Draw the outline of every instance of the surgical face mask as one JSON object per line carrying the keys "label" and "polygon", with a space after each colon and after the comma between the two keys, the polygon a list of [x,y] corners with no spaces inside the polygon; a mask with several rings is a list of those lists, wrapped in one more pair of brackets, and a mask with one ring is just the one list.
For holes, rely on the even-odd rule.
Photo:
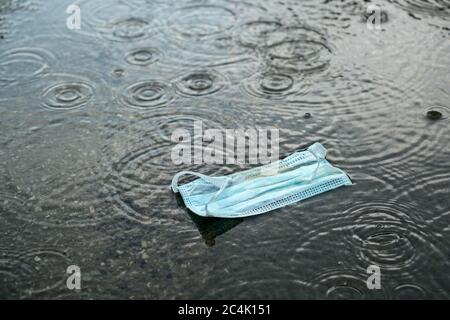
{"label": "surgical face mask", "polygon": [[[331,165],[325,158],[327,151],[320,143],[315,143],[304,151],[295,153],[282,160],[263,166],[225,176],[213,177],[190,171],[183,171],[176,174],[173,178],[171,187],[174,193],[179,192],[188,208],[195,213],[201,216],[208,217],[235,218],[261,214],[305,199],[342,186],[351,185],[351,181],[345,172]],[[179,178],[185,175],[197,175],[198,179],[178,187]]]}

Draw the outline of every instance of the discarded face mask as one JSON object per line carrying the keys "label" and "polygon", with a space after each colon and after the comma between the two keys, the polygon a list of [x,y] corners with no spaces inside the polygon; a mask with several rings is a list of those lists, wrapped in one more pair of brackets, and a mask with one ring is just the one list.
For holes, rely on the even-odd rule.
{"label": "discarded face mask", "polygon": [[[351,181],[345,172],[331,165],[325,158],[327,151],[320,143],[315,143],[304,151],[296,152],[284,159],[273,163],[252,169],[224,176],[213,177],[190,171],[183,171],[176,174],[173,178],[171,187],[174,193],[180,192],[186,206],[192,211],[200,216],[209,217],[234,218],[243,217],[261,214],[305,199],[342,186],[351,185]],[[200,178],[178,187],[178,179],[184,175],[193,175]]]}

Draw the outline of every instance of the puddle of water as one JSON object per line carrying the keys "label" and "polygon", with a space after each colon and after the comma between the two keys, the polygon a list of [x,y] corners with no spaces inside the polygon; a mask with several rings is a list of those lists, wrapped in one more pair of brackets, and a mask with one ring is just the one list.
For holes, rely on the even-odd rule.
{"label": "puddle of water", "polygon": [[[368,15],[365,1],[327,1],[323,3],[277,3],[261,0],[251,2],[224,0],[191,1],[101,0],[28,1],[8,0],[0,5],[0,189],[0,298],[265,298],[394,299],[447,298],[449,294],[450,203],[448,199],[449,180],[450,132],[448,77],[450,73],[448,35],[450,3],[446,0],[393,0],[373,3],[382,7],[381,30],[370,30],[365,24]],[[173,131],[183,129],[195,138],[194,124],[202,121],[204,129],[278,128],[280,132],[280,154],[287,155],[317,140],[329,148],[329,159],[347,171],[355,184],[255,218],[234,220],[201,218],[187,211],[181,199],[169,190],[170,179],[177,171],[190,170],[218,176],[242,170],[246,165],[176,165],[171,161]],[[82,269],[83,290],[76,294],[65,288],[66,268],[73,263]],[[381,290],[369,290],[366,285],[368,265],[379,265],[382,273]],[[81,8],[81,29],[73,30],[66,28],[67,6],[74,4]]]}

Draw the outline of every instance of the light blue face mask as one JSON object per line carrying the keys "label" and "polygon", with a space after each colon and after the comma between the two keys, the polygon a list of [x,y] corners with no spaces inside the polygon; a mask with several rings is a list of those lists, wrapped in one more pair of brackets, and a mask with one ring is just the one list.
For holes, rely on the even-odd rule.
{"label": "light blue face mask", "polygon": [[[352,184],[345,172],[331,165],[325,158],[327,150],[319,143],[315,143],[304,151],[295,153],[282,160],[267,165],[226,176],[211,177],[196,172],[184,171],[177,173],[173,178],[171,187],[174,193],[179,191],[188,209],[201,216],[210,217],[233,218],[250,216],[264,213],[302,200],[339,187]],[[178,179],[184,175],[193,175],[200,178],[178,187]]]}

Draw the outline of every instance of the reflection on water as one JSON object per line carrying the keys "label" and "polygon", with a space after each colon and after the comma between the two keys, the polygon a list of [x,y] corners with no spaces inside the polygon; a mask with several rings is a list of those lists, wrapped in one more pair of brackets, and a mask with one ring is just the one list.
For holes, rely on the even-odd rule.
{"label": "reflection on water", "polygon": [[[450,3],[446,0],[307,1],[293,2],[214,0],[197,1],[101,0],[7,0],[0,3],[0,219],[0,298],[358,298],[448,298],[450,291],[450,224],[449,179],[450,93],[448,89],[450,69],[449,19]],[[262,216],[245,219],[202,218],[188,211],[179,197],[168,189],[173,174],[184,169],[212,175],[224,175],[247,168],[239,165],[176,165],[171,161],[172,133],[177,129],[185,129],[194,137],[193,125],[200,120],[206,129],[239,129],[277,127],[280,131],[280,154],[287,155],[318,140],[329,149],[329,159],[350,174],[355,185],[349,189],[336,190]],[[65,287],[66,269],[71,263],[81,267],[83,291],[73,293]],[[381,290],[369,290],[366,285],[368,265],[379,265],[382,273]],[[68,30],[66,7],[72,4],[81,7],[81,30]],[[381,31],[367,28],[368,4],[381,7]]]}
{"label": "reflection on water", "polygon": [[206,245],[210,247],[216,245],[216,238],[221,235],[225,233],[238,225],[244,221],[244,218],[232,218],[234,219],[217,218],[213,217],[209,218],[202,217],[197,215],[185,207],[184,203],[181,197],[177,193],[177,202],[180,207],[184,207],[185,210],[195,224],[198,229],[204,240]]}
{"label": "reflection on water", "polygon": [[210,218],[206,218],[200,217],[191,212],[188,213],[198,228],[207,246],[212,246],[216,244],[216,237],[224,233],[233,228],[243,221],[240,219],[232,219]]}

